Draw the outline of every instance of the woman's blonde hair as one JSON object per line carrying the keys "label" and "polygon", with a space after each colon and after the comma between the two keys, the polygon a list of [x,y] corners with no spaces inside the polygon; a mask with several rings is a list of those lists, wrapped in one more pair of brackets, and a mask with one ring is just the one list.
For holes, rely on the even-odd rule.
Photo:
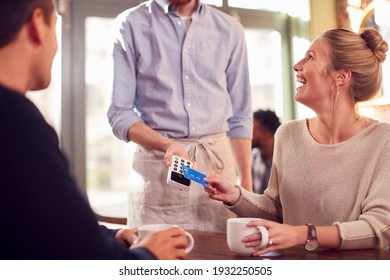
{"label": "woman's blonde hair", "polygon": [[388,44],[382,37],[378,31],[372,28],[360,29],[358,34],[352,31],[344,29],[334,29],[324,32],[321,37],[330,45],[330,70],[350,70],[352,73],[352,83],[350,87],[350,94],[355,103],[368,100],[375,96],[382,84],[382,64],[385,60],[388,49]]}

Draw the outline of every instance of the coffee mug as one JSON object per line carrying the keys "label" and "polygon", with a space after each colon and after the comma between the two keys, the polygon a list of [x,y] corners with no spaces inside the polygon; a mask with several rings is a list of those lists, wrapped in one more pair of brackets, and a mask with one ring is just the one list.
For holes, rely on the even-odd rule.
{"label": "coffee mug", "polygon": [[[247,224],[251,221],[262,220],[258,218],[231,218],[227,220],[227,241],[229,249],[234,253],[238,255],[249,256],[253,254],[256,251],[263,249],[267,246],[269,241],[269,237],[268,230],[263,226],[248,227]],[[260,245],[257,247],[246,247],[244,242],[242,241],[244,237],[258,232],[260,232],[262,237]],[[264,257],[269,256],[280,256],[282,253],[282,251],[278,250],[261,255]]]}
{"label": "coffee mug", "polygon": [[[177,225],[169,224],[146,224],[138,227],[138,236],[141,240],[142,239],[147,235],[153,232],[160,231],[170,228],[174,227],[178,227]],[[192,235],[189,232],[185,231],[185,233],[187,240],[187,247],[185,251],[187,255],[193,248],[194,244],[194,239]]]}

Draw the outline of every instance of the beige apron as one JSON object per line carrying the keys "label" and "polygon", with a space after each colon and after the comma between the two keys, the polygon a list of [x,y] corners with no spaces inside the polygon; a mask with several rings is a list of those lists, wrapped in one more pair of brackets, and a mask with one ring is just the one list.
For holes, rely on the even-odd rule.
{"label": "beige apron", "polygon": [[[181,226],[188,230],[192,230],[215,231],[222,232],[226,231],[226,221],[228,213],[222,202],[211,200],[201,185],[193,182],[189,191],[181,191],[171,186],[166,184],[168,168],[163,152],[145,149],[139,145],[134,155],[133,168],[143,179],[142,186],[131,188],[129,195],[129,205],[128,226],[134,227],[147,223],[163,223],[176,224]],[[196,161],[198,170],[203,173],[209,173],[212,171],[221,175],[232,183],[236,183],[236,177],[235,161],[233,155],[229,138],[223,133],[196,138],[179,139],[177,141],[183,144],[192,161]]]}

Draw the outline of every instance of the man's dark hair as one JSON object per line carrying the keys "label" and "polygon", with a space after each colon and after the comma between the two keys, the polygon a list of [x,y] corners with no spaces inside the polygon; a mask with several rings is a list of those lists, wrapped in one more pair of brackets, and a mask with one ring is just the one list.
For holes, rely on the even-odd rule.
{"label": "man's dark hair", "polygon": [[266,128],[274,135],[277,129],[280,125],[281,124],[279,119],[275,113],[273,111],[269,110],[259,110],[255,112],[254,113],[253,117],[260,122],[262,126]]}
{"label": "man's dark hair", "polygon": [[16,35],[21,29],[25,23],[29,21],[33,12],[37,8],[41,8],[43,12],[46,23],[50,25],[50,20],[51,14],[54,8],[53,0],[0,0],[0,48],[1,48],[13,41]]}

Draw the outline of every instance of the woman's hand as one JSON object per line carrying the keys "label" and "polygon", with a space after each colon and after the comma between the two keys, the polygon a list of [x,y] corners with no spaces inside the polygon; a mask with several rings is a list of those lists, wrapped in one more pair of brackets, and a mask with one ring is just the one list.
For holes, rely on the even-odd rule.
{"label": "woman's hand", "polygon": [[[307,239],[307,226],[294,226],[288,225],[266,220],[255,220],[248,223],[249,227],[261,226],[265,226],[268,231],[269,239],[268,246],[264,248],[253,253],[253,256],[259,256],[272,251],[281,250],[297,246],[304,245]],[[258,247],[261,242],[261,233],[254,233],[244,238],[243,241],[247,247]]]}
{"label": "woman's hand", "polygon": [[225,180],[221,177],[217,175],[213,175],[211,176],[207,176],[207,177],[203,179],[209,184],[208,188],[204,189],[209,193],[209,197],[212,199],[224,202],[232,205],[236,203],[240,197],[240,190],[232,185],[232,184]]}

